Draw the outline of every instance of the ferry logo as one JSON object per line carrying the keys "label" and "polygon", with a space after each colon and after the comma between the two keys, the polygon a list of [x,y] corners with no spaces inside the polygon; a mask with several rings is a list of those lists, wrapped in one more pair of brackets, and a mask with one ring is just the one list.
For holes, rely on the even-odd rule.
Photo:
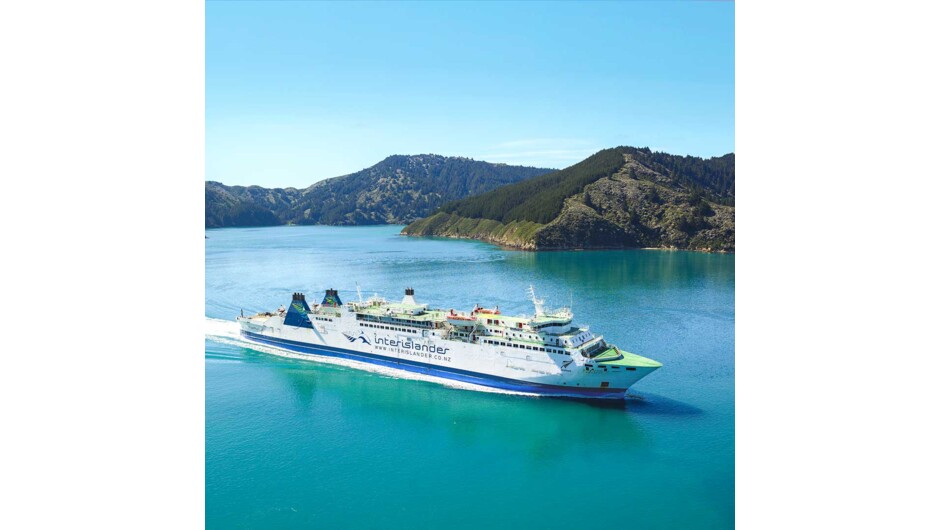
{"label": "ferry logo", "polygon": [[292,303],[292,308],[299,312],[302,315],[306,314],[306,310],[304,308],[301,304],[294,302],[296,303]]}
{"label": "ferry logo", "polygon": [[360,340],[364,343],[370,345],[372,345],[364,335],[357,336],[359,337],[352,336],[346,333],[342,333],[347,339],[350,342],[354,342],[358,340]]}

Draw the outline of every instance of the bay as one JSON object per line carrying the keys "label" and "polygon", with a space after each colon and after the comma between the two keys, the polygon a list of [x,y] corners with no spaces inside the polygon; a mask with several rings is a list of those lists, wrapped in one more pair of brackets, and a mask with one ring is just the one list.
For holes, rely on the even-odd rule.
{"label": "bay", "polygon": [[665,366],[637,384],[625,402],[600,403],[477,392],[325,364],[277,358],[234,341],[207,335],[205,352],[206,472],[206,525],[210,528],[672,528],[726,528],[734,525],[734,255],[645,250],[521,253],[472,240],[399,237],[400,226],[350,227],[315,226],[226,229],[206,231],[206,326],[224,326],[242,311],[270,310],[287,303],[295,290],[317,301],[326,288],[337,288],[344,299],[355,299],[357,281],[366,297],[374,293],[398,300],[406,287],[414,287],[418,301],[432,306],[467,310],[477,303],[512,314],[533,312],[525,291],[531,283],[550,308],[572,302],[576,319],[623,349],[658,360]]}

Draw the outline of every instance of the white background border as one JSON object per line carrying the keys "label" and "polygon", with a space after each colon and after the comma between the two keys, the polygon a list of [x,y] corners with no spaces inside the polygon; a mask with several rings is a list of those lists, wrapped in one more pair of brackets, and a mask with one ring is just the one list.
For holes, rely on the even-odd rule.
{"label": "white background border", "polygon": [[204,6],[199,2],[42,2],[5,2],[0,13],[0,85],[4,244],[3,307],[7,324],[0,373],[3,504],[0,527],[191,528],[204,524],[204,249],[203,240],[204,114]]}
{"label": "white background border", "polygon": [[934,331],[937,327],[938,263],[936,258],[938,195],[937,17],[933,10],[906,3],[791,2],[774,4],[750,1],[736,5],[736,249],[736,522],[744,528],[938,528],[937,388],[939,346]]}

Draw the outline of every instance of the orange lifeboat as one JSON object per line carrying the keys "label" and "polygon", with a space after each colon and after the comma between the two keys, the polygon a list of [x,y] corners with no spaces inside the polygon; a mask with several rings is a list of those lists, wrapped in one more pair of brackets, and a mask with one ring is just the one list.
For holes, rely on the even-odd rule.
{"label": "orange lifeboat", "polygon": [[462,327],[471,327],[476,325],[476,318],[467,316],[459,315],[455,313],[451,312],[446,318],[449,323],[455,326]]}

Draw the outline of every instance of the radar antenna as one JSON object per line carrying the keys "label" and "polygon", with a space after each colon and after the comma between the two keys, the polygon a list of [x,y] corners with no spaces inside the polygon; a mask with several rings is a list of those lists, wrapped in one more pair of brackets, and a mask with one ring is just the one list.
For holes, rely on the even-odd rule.
{"label": "radar antenna", "polygon": [[530,286],[528,290],[530,298],[534,305],[535,309],[535,316],[541,316],[544,314],[543,307],[544,303],[544,299],[537,298],[535,293],[534,286],[530,284]]}

